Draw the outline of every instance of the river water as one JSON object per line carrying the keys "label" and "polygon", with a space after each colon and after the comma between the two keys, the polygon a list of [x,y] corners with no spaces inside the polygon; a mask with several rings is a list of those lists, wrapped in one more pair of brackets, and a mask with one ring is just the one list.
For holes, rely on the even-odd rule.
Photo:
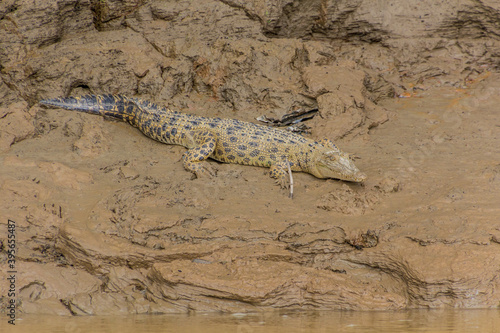
{"label": "river water", "polygon": [[228,332],[243,333],[300,332],[382,332],[386,333],[401,332],[456,332],[465,333],[476,332],[487,333],[500,332],[500,309],[480,310],[448,310],[415,310],[388,312],[319,311],[315,312],[276,312],[245,314],[215,314],[169,315],[107,316],[72,317],[62,316],[26,315],[19,314],[15,326],[8,324],[5,317],[0,324],[0,332],[59,332],[72,333],[95,332],[157,332],[224,333]]}

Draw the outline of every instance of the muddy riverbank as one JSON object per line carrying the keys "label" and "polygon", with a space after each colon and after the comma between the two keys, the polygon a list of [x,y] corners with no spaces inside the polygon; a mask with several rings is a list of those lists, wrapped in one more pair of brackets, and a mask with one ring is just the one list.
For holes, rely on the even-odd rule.
{"label": "muddy riverbank", "polygon": [[[0,265],[0,301],[3,310],[9,301],[7,280],[8,220],[16,222],[17,310],[34,314],[112,314],[208,311],[248,312],[276,309],[322,309],[387,310],[414,308],[490,308],[499,306],[500,218],[500,144],[500,76],[498,72],[500,6],[492,2],[421,1],[414,5],[370,5],[370,1],[284,1],[280,7],[264,1],[60,1],[55,4],[15,0],[0,3],[0,216]],[[92,115],[39,107],[39,99],[87,93],[117,93],[148,99],[180,111],[205,116],[235,118],[255,122],[260,115],[277,117],[300,108],[319,108],[319,114],[307,123],[314,139],[328,137],[356,158],[356,165],[369,176],[364,184],[318,179],[304,173],[294,173],[295,191],[293,200],[269,178],[268,169],[211,162],[219,171],[213,179],[195,179],[183,168],[181,158],[184,148],[151,141],[131,126]]]}

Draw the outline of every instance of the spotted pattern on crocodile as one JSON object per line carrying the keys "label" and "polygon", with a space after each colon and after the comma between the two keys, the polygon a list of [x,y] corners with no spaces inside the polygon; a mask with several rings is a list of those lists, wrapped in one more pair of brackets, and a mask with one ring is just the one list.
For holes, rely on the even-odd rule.
{"label": "spotted pattern on crocodile", "polygon": [[147,136],[163,143],[181,145],[188,148],[181,159],[184,167],[199,177],[216,175],[213,166],[205,160],[209,158],[224,162],[265,167],[269,167],[271,176],[282,186],[286,186],[288,166],[293,171],[307,172],[319,178],[334,178],[356,182],[363,182],[367,177],[358,170],[348,155],[340,150],[334,143],[327,139],[315,141],[296,134],[279,129],[234,119],[213,118],[203,117],[182,113],[165,108],[150,102],[121,95],[86,95],[81,97],[58,98],[39,101],[42,105],[62,108],[121,119],[136,127]]}

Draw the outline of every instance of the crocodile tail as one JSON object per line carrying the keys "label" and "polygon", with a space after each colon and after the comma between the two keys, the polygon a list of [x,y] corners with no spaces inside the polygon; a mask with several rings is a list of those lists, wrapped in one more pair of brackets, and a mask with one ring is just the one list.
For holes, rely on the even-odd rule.
{"label": "crocodile tail", "polygon": [[131,122],[137,112],[136,108],[138,107],[135,101],[124,96],[118,95],[105,94],[103,95],[86,95],[79,97],[57,98],[53,99],[41,100],[39,103],[43,105],[63,108],[65,109],[107,116]]}

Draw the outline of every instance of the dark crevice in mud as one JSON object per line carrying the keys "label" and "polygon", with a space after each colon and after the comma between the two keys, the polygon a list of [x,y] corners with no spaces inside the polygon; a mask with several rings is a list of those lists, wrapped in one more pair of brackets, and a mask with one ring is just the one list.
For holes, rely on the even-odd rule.
{"label": "dark crevice in mud", "polygon": [[110,6],[110,1],[106,0],[91,0],[91,10],[93,14],[93,18],[94,26],[98,31],[117,30],[126,28],[124,21],[120,25],[111,27],[108,23],[112,21],[125,18],[130,15],[135,13],[141,6],[147,4],[147,0],[137,0],[135,4],[131,4],[115,5],[117,1],[112,1],[114,6]]}

